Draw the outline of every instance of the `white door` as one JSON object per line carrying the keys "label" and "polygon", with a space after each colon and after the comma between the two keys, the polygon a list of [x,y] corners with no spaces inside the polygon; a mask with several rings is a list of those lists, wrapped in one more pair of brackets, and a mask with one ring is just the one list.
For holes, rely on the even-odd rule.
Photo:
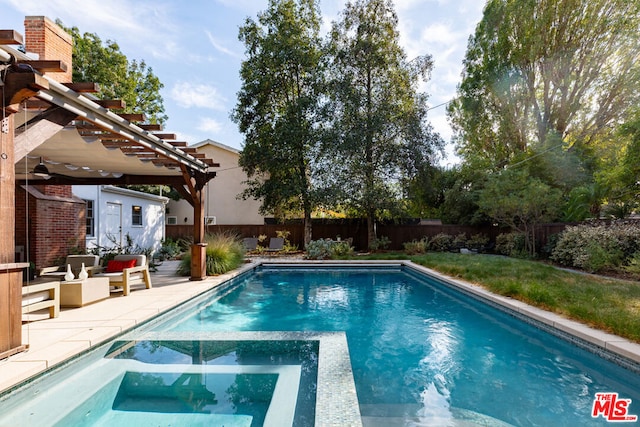
{"label": "white door", "polygon": [[121,204],[107,202],[107,206],[105,226],[105,233],[108,240],[107,242],[103,242],[103,246],[111,247],[112,245],[122,246],[122,225],[121,220],[122,208]]}

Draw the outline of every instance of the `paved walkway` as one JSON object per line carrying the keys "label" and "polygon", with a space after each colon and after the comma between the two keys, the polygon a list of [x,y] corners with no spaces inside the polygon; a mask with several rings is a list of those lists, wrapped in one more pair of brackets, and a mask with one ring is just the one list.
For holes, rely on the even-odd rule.
{"label": "paved walkway", "polygon": [[120,293],[113,294],[110,298],[79,308],[61,308],[59,317],[50,319],[47,314],[30,314],[32,321],[22,324],[22,342],[29,345],[29,350],[0,361],[0,392],[7,389],[52,366],[82,352],[90,347],[106,341],[123,332],[203,292],[256,265],[257,259],[238,270],[228,274],[208,278],[202,281],[190,281],[188,277],[177,277],[175,273],[178,261],[165,261],[152,276],[152,289],[145,289],[143,285],[134,286],[132,291],[126,298]]}

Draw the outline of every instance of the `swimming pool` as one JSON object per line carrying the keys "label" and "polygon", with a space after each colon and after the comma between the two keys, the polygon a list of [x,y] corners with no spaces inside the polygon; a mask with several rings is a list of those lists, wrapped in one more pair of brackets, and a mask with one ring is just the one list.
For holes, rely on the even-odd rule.
{"label": "swimming pool", "polygon": [[17,400],[0,400],[0,425],[67,425],[217,425],[357,425],[361,422],[366,426],[421,425],[445,426],[568,425],[607,425],[605,404],[600,405],[597,419],[591,416],[596,393],[618,393],[619,399],[631,399],[627,414],[640,414],[640,380],[637,363],[618,359],[628,365],[626,369],[543,330],[545,326],[533,320],[524,321],[516,312],[500,310],[441,281],[401,265],[337,267],[306,266],[261,267],[238,277],[100,348],[16,393]]}
{"label": "swimming pool", "polygon": [[640,376],[515,317],[464,294],[437,280],[404,268],[262,268],[253,275],[239,279],[221,295],[200,303],[191,314],[182,313],[154,327],[154,331],[346,331],[360,409],[365,425],[392,425],[396,424],[449,425],[464,421],[481,425],[607,425],[605,418],[591,416],[595,394],[613,392],[632,401],[628,414],[640,414]]}

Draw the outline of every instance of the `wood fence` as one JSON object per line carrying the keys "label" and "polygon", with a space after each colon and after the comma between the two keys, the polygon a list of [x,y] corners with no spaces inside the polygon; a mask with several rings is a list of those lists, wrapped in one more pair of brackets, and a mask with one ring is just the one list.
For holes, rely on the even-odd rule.
{"label": "wood fence", "polygon": [[[492,226],[481,226],[439,225],[431,224],[427,225],[414,224],[410,225],[377,225],[377,237],[387,237],[390,241],[389,249],[396,250],[403,249],[403,243],[418,240],[424,237],[430,238],[438,234],[442,233],[454,236],[464,233],[468,238],[477,234],[484,234],[494,243],[497,236],[508,231],[503,228]],[[214,225],[206,226],[206,232],[210,234],[223,233],[230,233],[243,237],[257,237],[263,235],[270,237],[276,237],[276,231],[289,231],[289,242],[301,249],[304,247],[304,229],[301,223],[294,224],[235,225]],[[355,250],[364,250],[367,246],[367,229],[365,221],[347,221],[336,223],[317,222],[313,224],[313,240],[328,238],[334,239],[338,236],[343,239],[352,238]],[[543,247],[551,235],[559,233],[563,230],[567,224],[559,223],[540,225],[537,232],[537,239],[539,247]],[[189,239],[193,232],[193,225],[166,225],[166,236],[173,239],[184,238]]]}

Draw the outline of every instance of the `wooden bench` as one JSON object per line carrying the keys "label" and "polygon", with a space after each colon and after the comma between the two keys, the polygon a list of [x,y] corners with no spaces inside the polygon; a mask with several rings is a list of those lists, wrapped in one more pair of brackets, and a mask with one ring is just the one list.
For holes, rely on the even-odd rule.
{"label": "wooden bench", "polygon": [[49,317],[54,318],[59,316],[60,306],[60,282],[50,279],[38,278],[22,287],[22,315],[49,308]]}

